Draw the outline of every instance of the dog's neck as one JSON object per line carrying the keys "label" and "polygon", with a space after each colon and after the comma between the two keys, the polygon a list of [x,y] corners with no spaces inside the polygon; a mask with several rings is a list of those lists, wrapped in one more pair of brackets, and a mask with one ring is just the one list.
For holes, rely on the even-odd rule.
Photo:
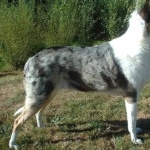
{"label": "dog's neck", "polygon": [[115,57],[118,61],[124,73],[129,81],[132,81],[132,84],[140,90],[150,79],[150,68],[149,64],[150,58],[150,36],[146,29],[147,22],[146,24],[145,20],[136,12],[133,12],[129,22],[129,27],[125,34],[120,37],[110,41],[110,45],[112,46]]}
{"label": "dog's neck", "polygon": [[138,42],[142,42],[144,38],[145,41],[145,38],[150,40],[150,35],[148,34],[147,33],[146,28],[146,24],[142,17],[141,17],[137,11],[134,11],[131,16],[130,20],[129,21],[129,25],[128,29],[124,35],[122,36],[124,37],[128,40],[131,40],[133,43],[135,40],[136,44]]}
{"label": "dog's neck", "polygon": [[121,50],[122,51],[127,54],[134,57],[136,55],[140,53],[145,49],[146,50],[150,52],[150,35],[147,33],[146,28],[146,24],[142,17],[139,15],[137,11],[134,11],[131,16],[131,17],[129,21],[129,26],[127,31],[122,36],[115,39],[111,41],[110,42],[114,49],[118,51],[118,54]]}

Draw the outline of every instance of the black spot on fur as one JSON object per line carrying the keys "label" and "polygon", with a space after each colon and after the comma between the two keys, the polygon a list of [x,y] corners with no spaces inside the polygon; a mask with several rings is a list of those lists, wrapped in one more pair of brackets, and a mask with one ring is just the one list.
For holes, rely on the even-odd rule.
{"label": "black spot on fur", "polygon": [[118,71],[119,70],[117,74],[117,77],[115,81],[119,87],[123,88],[127,88],[128,84],[128,82],[121,70],[119,67]]}
{"label": "black spot on fur", "polygon": [[52,71],[56,68],[56,64],[55,63],[51,63],[53,64],[48,65],[49,67]]}
{"label": "black spot on fur", "polygon": [[45,84],[45,93],[47,94],[51,93],[54,89],[54,85],[53,82],[49,81],[48,80]]}
{"label": "black spot on fur", "polygon": [[54,85],[53,82],[49,81],[47,81],[42,84],[44,84],[42,90],[41,89],[39,93],[38,94],[38,95],[42,95],[44,98],[45,99],[49,98],[48,97],[48,94],[49,96],[54,89]]}
{"label": "black spot on fur", "polygon": [[135,101],[134,102],[136,101],[137,93],[134,87],[133,86],[127,79],[123,73],[120,67],[118,66],[117,61],[114,60],[118,69],[117,75],[115,76],[117,76],[115,80],[115,82],[119,88],[120,87],[123,91],[123,96],[126,97],[133,97]]}
{"label": "black spot on fur", "polygon": [[40,69],[39,67],[38,77],[42,77],[46,76],[45,73],[44,68],[42,66]]}
{"label": "black spot on fur", "polygon": [[73,52],[73,49],[70,47],[67,49],[71,52]]}
{"label": "black spot on fur", "polygon": [[63,57],[62,59],[63,61],[67,61],[69,59],[67,57]]}
{"label": "black spot on fur", "polygon": [[79,72],[73,71],[72,71],[68,72],[68,73],[70,80],[70,86],[71,86],[76,89],[80,91],[84,91],[85,92],[90,91],[94,91],[95,89],[90,88],[90,86],[85,84],[83,80],[82,79],[81,74],[77,73]]}
{"label": "black spot on fur", "polygon": [[60,58],[60,55],[57,55],[55,58],[55,63],[58,63]]}
{"label": "black spot on fur", "polygon": [[123,91],[123,96],[126,97],[134,97],[135,99],[134,100],[136,101],[137,92],[136,91],[132,84],[130,83],[122,72],[121,68],[117,65],[117,61],[116,64],[118,68],[118,71],[116,80],[115,81],[118,87],[120,87]]}
{"label": "black spot on fur", "polygon": [[123,96],[126,97],[130,97],[134,98],[134,102],[136,102],[137,98],[137,92],[133,86],[131,85],[133,84],[128,83],[127,87],[124,91]]}
{"label": "black spot on fur", "polygon": [[137,93],[133,88],[131,89],[126,91],[125,96],[126,97],[134,97],[136,101]]}
{"label": "black spot on fur", "polygon": [[41,67],[37,62],[34,66],[35,71],[37,71],[37,77],[44,77],[45,75],[44,69],[45,68]]}
{"label": "black spot on fur", "polygon": [[35,80],[34,82],[33,80],[32,85],[35,86],[37,82]]}
{"label": "black spot on fur", "polygon": [[68,74],[71,80],[76,81],[83,82],[81,80],[81,76],[78,72],[74,71],[69,71]]}
{"label": "black spot on fur", "polygon": [[110,77],[109,77],[102,72],[101,75],[101,76],[103,79],[107,84],[109,89],[115,88],[114,87],[114,86]]}
{"label": "black spot on fur", "polygon": [[45,62],[45,61],[40,58],[42,54],[43,53],[38,52],[40,53],[38,53],[35,55],[35,59],[36,63],[40,63],[41,64]]}

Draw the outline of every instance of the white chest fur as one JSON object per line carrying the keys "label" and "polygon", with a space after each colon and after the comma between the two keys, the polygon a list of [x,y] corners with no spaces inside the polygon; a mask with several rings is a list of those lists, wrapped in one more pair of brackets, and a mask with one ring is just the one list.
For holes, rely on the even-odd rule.
{"label": "white chest fur", "polygon": [[114,55],[115,57],[118,61],[122,69],[122,70],[126,77],[133,85],[137,90],[140,90],[150,79],[150,38],[146,32],[145,28],[145,24],[141,17],[135,12],[134,12],[130,20],[130,25],[126,33],[122,36],[118,38],[111,41],[110,40],[110,45],[111,45],[114,51]]}

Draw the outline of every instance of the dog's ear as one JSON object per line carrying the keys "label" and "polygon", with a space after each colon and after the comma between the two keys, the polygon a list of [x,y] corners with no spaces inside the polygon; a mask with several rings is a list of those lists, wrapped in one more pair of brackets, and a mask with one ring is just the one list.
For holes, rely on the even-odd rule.
{"label": "dog's ear", "polygon": [[150,0],[146,0],[146,1],[143,7],[139,12],[139,15],[148,23],[150,23]]}

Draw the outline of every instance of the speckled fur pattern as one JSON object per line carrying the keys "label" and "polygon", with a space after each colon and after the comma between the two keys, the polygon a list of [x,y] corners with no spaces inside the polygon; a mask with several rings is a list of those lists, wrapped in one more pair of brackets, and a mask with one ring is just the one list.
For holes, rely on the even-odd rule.
{"label": "speckled fur pattern", "polygon": [[59,89],[65,88],[74,89],[85,92],[94,91],[99,91],[110,92],[119,94],[124,95],[127,114],[128,125],[128,129],[131,137],[131,141],[136,144],[142,144],[141,140],[137,138],[136,131],[137,101],[139,97],[139,94],[144,85],[150,80],[150,10],[150,0],[146,0],[144,7],[139,11],[133,12],[129,22],[130,24],[128,29],[126,33],[120,37],[108,42],[98,45],[91,47],[75,47],[71,46],[57,47],[53,47],[44,50],[38,53],[34,57],[29,58],[24,68],[24,83],[26,94],[25,102],[24,106],[17,111],[14,115],[19,115],[17,119],[14,121],[14,125],[13,130],[9,144],[10,148],[18,149],[16,142],[16,138],[20,129],[25,122],[31,117],[36,114],[37,124],[38,128],[43,126],[41,119],[41,116],[44,109],[55,95]]}
{"label": "speckled fur pattern", "polygon": [[[130,93],[131,94],[135,94],[136,92],[133,87],[122,72],[122,71],[117,61],[114,57],[113,50],[108,42],[92,47],[64,47],[52,48],[42,51],[29,59],[26,64],[24,70],[25,82],[25,86],[29,81],[33,89],[36,93],[35,96],[39,95],[38,93],[46,94],[47,96],[55,89],[62,88],[65,81],[65,86],[69,88],[73,88],[82,91],[98,91],[103,90],[101,91],[117,90],[126,95],[126,94]],[[37,83],[43,79],[42,83]],[[41,90],[43,86],[44,90]],[[40,89],[37,88],[40,87]]]}

